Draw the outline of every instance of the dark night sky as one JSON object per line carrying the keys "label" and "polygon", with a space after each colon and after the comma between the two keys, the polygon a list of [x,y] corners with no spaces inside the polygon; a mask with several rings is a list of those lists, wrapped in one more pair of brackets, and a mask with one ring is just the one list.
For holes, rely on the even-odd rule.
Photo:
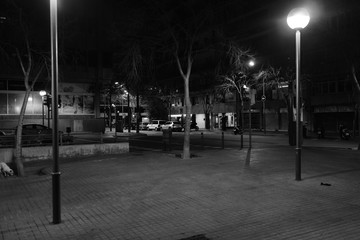
{"label": "dark night sky", "polygon": [[[249,47],[256,53],[260,64],[285,65],[293,64],[295,52],[295,33],[286,25],[286,16],[293,7],[307,6],[312,16],[308,27],[302,31],[302,44],[303,64],[305,69],[310,69],[329,61],[336,62],[343,58],[341,48],[345,45],[353,45],[353,42],[359,42],[359,29],[358,25],[360,18],[360,3],[355,0],[288,0],[254,1],[228,0],[220,3],[229,4],[229,22],[227,28],[229,35],[238,40],[245,46]],[[127,9],[117,9],[117,7],[129,3],[134,4],[134,1],[90,0],[59,0],[59,17],[70,13],[88,23],[89,32],[97,23],[93,22],[99,10],[110,11],[112,15],[120,14],[126,14]],[[37,22],[37,26],[42,28],[39,32],[45,34],[49,25],[49,0],[37,0],[27,1],[19,0],[19,5],[26,5],[28,15]],[[336,21],[349,21],[345,25],[346,29],[336,27]],[[136,8],[130,11],[139,11],[140,5],[135,4]],[[331,57],[323,52],[332,52]],[[103,26],[104,32],[108,26]],[[330,25],[331,18],[335,19]],[[5,13],[1,9],[0,14]]]}

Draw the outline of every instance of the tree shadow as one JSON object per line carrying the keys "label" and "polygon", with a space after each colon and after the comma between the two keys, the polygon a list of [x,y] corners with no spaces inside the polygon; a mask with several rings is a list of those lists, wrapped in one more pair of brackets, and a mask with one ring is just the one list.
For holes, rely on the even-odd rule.
{"label": "tree shadow", "polygon": [[249,147],[247,153],[244,166],[245,168],[250,167],[251,152],[251,147]]}
{"label": "tree shadow", "polygon": [[352,172],[360,171],[360,168],[355,168],[357,169],[351,169],[339,171],[326,173],[312,176],[308,177],[304,177],[303,180],[309,179],[313,179],[321,177],[331,176],[339,174],[347,173]]}

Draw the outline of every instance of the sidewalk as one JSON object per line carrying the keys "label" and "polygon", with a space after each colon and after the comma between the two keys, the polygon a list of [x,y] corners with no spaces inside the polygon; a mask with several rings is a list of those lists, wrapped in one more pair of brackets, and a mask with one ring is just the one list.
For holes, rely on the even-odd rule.
{"label": "sidewalk", "polygon": [[[250,164],[246,164],[247,149],[239,150],[211,150],[194,152],[197,157],[187,160],[174,157],[176,152],[137,152],[120,155],[91,157],[80,159],[71,159],[60,162],[62,195],[62,223],[54,225],[52,221],[51,177],[47,175],[39,176],[32,172],[23,178],[0,178],[1,203],[0,208],[0,240],[17,239],[155,239],[196,239],[200,240],[215,239],[358,239],[360,234],[359,224],[360,220],[360,153],[342,148],[321,148],[315,140],[303,149],[302,174],[302,181],[295,181],[295,156],[294,147],[281,146],[277,147],[265,145],[252,148]],[[34,163],[29,169],[43,167]]]}

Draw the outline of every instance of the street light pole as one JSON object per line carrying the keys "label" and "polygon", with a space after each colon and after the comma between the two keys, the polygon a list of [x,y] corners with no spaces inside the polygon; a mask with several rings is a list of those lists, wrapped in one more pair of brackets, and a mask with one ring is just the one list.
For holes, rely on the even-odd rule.
{"label": "street light pole", "polygon": [[266,99],[265,92],[265,88],[264,77],[263,80],[263,86],[262,93],[263,91],[262,98],[262,123],[264,131],[265,136],[266,134],[266,124],[265,109],[266,105],[265,104]]}
{"label": "street light pole", "polygon": [[44,125],[44,96],[41,96],[42,100],[42,125]]}
{"label": "street light pole", "polygon": [[300,31],[296,29],[296,180],[301,180],[301,153],[302,149],[301,142],[301,124],[300,107],[301,109],[300,102],[300,88],[301,90],[300,81]]}
{"label": "street light pole", "polygon": [[53,201],[53,223],[58,225],[61,221],[61,208],[60,185],[60,175],[58,157],[59,159],[59,151],[58,112],[58,52],[58,48],[57,9],[57,0],[50,0],[50,17],[51,22],[50,26],[51,36],[51,61],[52,69],[51,67],[52,85],[52,108],[53,128],[52,132],[53,136],[52,138],[53,154],[54,163],[52,175]]}
{"label": "street light pole", "polygon": [[128,91],[127,95],[128,105],[128,131],[130,134],[131,130],[131,117],[130,102],[130,96]]}
{"label": "street light pole", "polygon": [[39,93],[42,99],[42,125],[44,125],[44,96],[46,95],[46,91],[45,90],[41,90]]}
{"label": "street light pole", "polygon": [[299,181],[301,180],[301,122],[301,118],[300,113],[301,108],[300,97],[301,92],[300,79],[300,30],[306,27],[310,21],[310,17],[308,11],[304,8],[296,8],[289,12],[287,19],[287,22],[290,28],[296,30],[296,152],[295,175],[295,179]]}
{"label": "street light pole", "polygon": [[[251,119],[252,121],[251,112],[251,93],[250,91],[249,107],[249,149],[253,148],[252,147],[252,124]],[[251,89],[248,90],[251,91]]]}

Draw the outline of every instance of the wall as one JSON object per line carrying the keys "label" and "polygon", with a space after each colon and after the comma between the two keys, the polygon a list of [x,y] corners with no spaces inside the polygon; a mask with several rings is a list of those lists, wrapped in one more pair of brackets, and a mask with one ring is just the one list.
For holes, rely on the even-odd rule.
{"label": "wall", "polygon": [[[122,142],[120,143],[94,144],[78,145],[73,145],[59,146],[59,158],[71,158],[79,156],[87,156],[105,154],[116,154],[129,152],[129,142]],[[52,158],[52,146],[40,146],[38,147],[26,147],[22,148],[23,161],[26,162],[37,160],[46,160]],[[14,148],[0,148],[0,162],[8,163],[12,162]]]}

